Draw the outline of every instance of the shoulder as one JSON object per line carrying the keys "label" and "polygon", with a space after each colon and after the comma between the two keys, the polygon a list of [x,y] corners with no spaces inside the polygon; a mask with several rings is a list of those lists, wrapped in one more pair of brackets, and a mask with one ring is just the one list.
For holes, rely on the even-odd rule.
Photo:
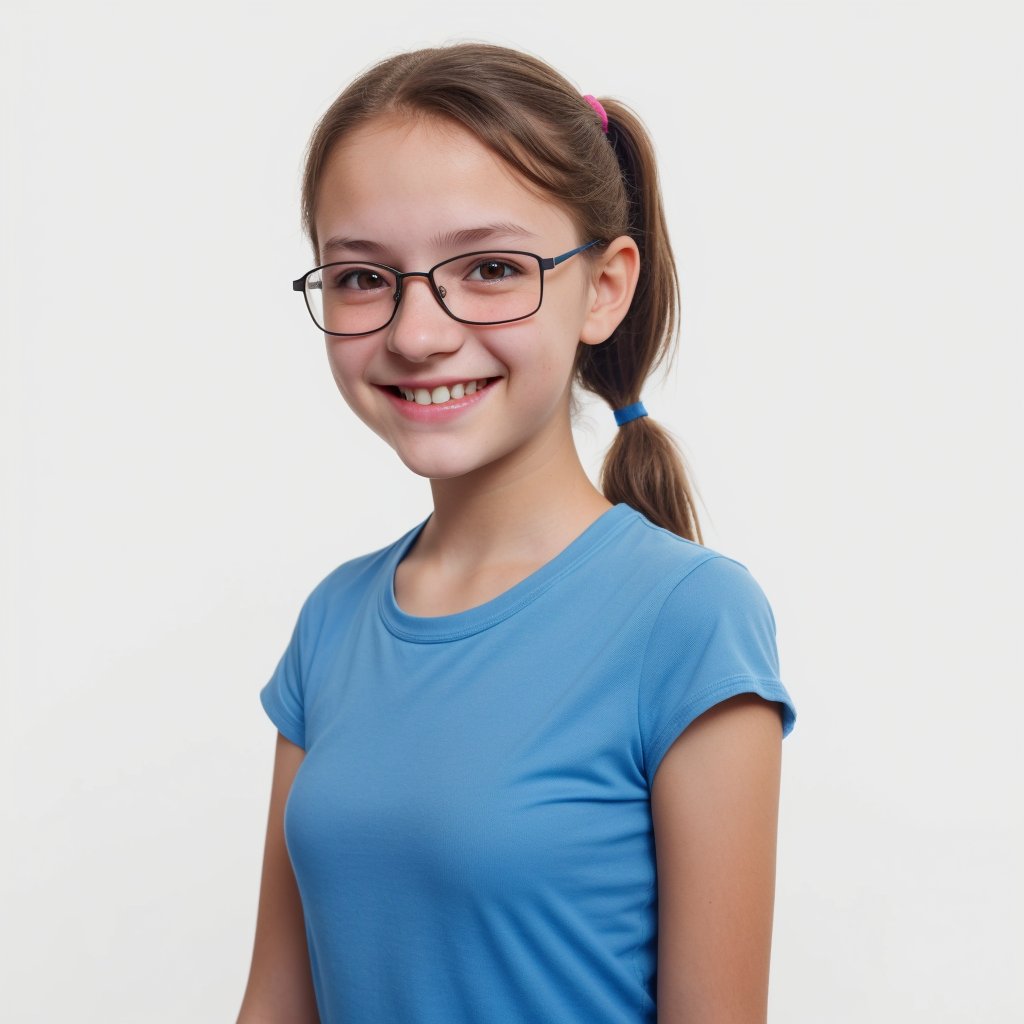
{"label": "shoulder", "polygon": [[764,600],[764,593],[746,565],[730,555],[679,536],[653,523],[637,510],[631,510],[632,514],[627,522],[622,544],[618,545],[618,558],[650,576],[652,596],[658,595],[664,605],[683,605],[689,602],[706,606],[712,604],[759,603]]}
{"label": "shoulder", "polygon": [[674,662],[679,656],[680,646],[708,660],[715,651],[732,660],[745,650],[751,659],[773,675],[777,672],[776,636],[777,624],[769,599],[757,579],[741,561],[716,551],[693,544],[700,552],[667,563],[661,598],[656,609],[648,642],[647,660],[650,665],[663,661]]}
{"label": "shoulder", "polygon": [[679,537],[653,524],[638,514],[634,530],[642,531],[639,543],[646,548],[644,561],[649,587],[649,624],[641,667],[641,690],[646,692],[667,677],[677,681],[681,675],[688,675],[696,685],[706,688],[733,678],[750,677],[776,681],[778,676],[777,631],[774,613],[764,590],[744,563],[718,551]]}

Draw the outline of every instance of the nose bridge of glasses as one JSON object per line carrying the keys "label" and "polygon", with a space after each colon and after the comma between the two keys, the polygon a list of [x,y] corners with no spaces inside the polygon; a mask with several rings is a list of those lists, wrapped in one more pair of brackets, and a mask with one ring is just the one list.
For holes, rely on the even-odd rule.
{"label": "nose bridge of glasses", "polygon": [[407,278],[420,277],[424,278],[435,300],[439,301],[443,308],[446,289],[437,283],[433,275],[433,270],[425,271],[400,272],[396,274],[394,301],[397,305],[403,296],[404,283]]}

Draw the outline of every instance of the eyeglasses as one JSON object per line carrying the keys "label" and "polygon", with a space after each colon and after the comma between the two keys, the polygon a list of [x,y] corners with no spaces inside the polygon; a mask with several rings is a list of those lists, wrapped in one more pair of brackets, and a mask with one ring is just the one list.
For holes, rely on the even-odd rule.
{"label": "eyeglasses", "polygon": [[402,297],[404,279],[418,276],[427,278],[436,299],[447,314],[458,322],[473,325],[491,325],[518,321],[535,314],[542,304],[544,272],[601,242],[597,240],[548,259],[529,252],[506,250],[483,250],[452,257],[423,272],[403,272],[385,265],[359,261],[334,262],[312,269],[292,283],[293,290],[303,292],[307,307],[316,326],[327,334],[346,337],[370,334],[387,326],[393,320]]}

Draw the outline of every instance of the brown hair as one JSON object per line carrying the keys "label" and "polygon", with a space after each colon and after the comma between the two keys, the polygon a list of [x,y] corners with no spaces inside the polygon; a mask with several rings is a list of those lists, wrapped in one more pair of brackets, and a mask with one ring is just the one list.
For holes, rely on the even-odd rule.
{"label": "brown hair", "polygon": [[[567,80],[539,59],[518,51],[484,43],[464,43],[398,54],[373,66],[349,85],[319,120],[308,144],[302,188],[302,224],[320,260],[314,213],[322,170],[333,144],[354,128],[384,113],[424,114],[450,120],[466,128],[535,187],[561,204],[578,226],[581,242],[627,235],[635,240],[641,256],[641,276],[627,316],[608,339],[599,345],[578,345],[573,380],[617,409],[638,401],[645,379],[673,352],[678,316],[678,279],[666,228],[652,143],[641,121],[623,102],[600,98],[610,121],[606,135],[594,109]],[[649,417],[640,417],[620,427],[604,461],[599,484],[607,500],[635,507],[653,522],[687,539],[704,543],[682,457],[670,434]]]}

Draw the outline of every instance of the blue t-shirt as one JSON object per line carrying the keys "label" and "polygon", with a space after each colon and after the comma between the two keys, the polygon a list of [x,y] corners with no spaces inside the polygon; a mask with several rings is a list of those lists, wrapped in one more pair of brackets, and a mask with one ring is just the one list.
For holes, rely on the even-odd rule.
{"label": "blue t-shirt", "polygon": [[702,712],[736,693],[753,692],[778,704],[784,737],[795,725],[795,708],[778,675],[774,617],[762,590],[743,564],[654,525],[626,503],[611,507],[555,558],[496,598],[464,612],[436,617],[409,616],[395,603],[393,573],[427,520],[384,549],[342,564],[319,583],[302,606],[292,638],[260,698],[279,732],[306,751],[285,808],[285,836],[301,897],[319,1013],[325,1024],[451,1024],[567,1022],[637,1024],[656,1021],[657,893],[650,787],[660,760],[683,729]]}

